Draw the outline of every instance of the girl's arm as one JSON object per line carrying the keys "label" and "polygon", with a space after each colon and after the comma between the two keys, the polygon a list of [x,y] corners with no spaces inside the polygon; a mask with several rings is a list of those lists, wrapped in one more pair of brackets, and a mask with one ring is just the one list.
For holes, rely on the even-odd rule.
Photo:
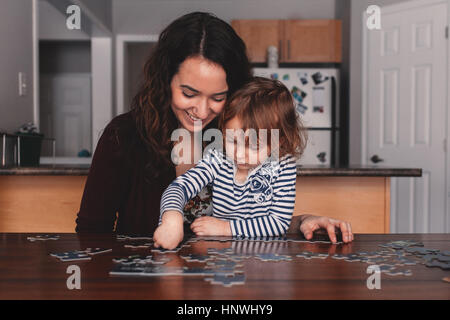
{"label": "girl's arm", "polygon": [[160,209],[160,223],[163,216],[166,211],[176,211],[183,215],[183,209],[188,201],[199,193],[205,186],[213,181],[219,169],[220,161],[220,154],[216,151],[212,150],[194,167],[190,169],[175,179],[164,192],[161,198]]}
{"label": "girl's arm", "polygon": [[164,192],[161,199],[160,208],[160,224],[153,235],[155,247],[162,247],[168,249],[173,249],[180,243],[184,236],[183,225],[183,209],[187,202],[189,200],[200,192],[208,183],[212,182],[217,174],[219,168],[220,158],[218,152],[213,150],[208,153],[195,167],[190,169],[185,173],[174,180]]}
{"label": "girl's arm", "polygon": [[280,168],[279,175],[273,185],[273,192],[272,205],[267,215],[257,217],[248,219],[230,220],[231,231],[233,236],[257,237],[258,236],[279,236],[285,234],[289,227],[294,209],[296,190],[296,163],[294,158],[290,156],[280,160]]}

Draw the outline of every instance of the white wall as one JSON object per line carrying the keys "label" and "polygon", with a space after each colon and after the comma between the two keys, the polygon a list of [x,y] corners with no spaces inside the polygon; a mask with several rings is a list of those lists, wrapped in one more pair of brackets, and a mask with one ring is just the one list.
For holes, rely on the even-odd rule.
{"label": "white wall", "polygon": [[205,11],[213,13],[220,18],[228,22],[234,19],[334,19],[335,15],[335,2],[339,0],[225,0],[113,0],[112,12],[113,14],[113,29],[114,33],[127,34],[157,34],[166,26],[175,19],[187,13],[195,11]]}
{"label": "white wall", "polygon": [[92,68],[92,150],[95,150],[98,141],[103,130],[113,116],[113,62],[113,57],[112,53],[113,49],[113,43],[111,38],[92,37],[91,41],[92,55],[92,60],[91,64]]}
{"label": "white wall", "polygon": [[[0,103],[0,129],[12,132],[18,129],[19,126],[27,122],[33,122],[33,72],[32,1],[28,0],[1,0],[0,5]],[[18,72],[25,72],[27,80],[27,96],[19,96],[18,91]]]}

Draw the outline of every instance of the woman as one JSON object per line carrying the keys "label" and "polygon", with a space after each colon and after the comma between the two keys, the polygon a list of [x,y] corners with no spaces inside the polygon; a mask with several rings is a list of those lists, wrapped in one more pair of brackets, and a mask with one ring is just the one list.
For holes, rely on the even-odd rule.
{"label": "woman", "polygon": [[[251,68],[246,53],[245,44],[227,23],[208,13],[194,12],[181,17],[170,24],[161,34],[158,42],[144,67],[144,82],[132,103],[132,111],[116,117],[106,127],[98,143],[85,187],[77,220],[76,232],[116,232],[122,234],[152,234],[158,225],[160,199],[165,188],[178,176],[194,165],[174,165],[171,160],[171,151],[174,143],[170,139],[173,131],[179,127],[194,133],[194,121],[202,120],[202,129],[217,128],[216,116],[223,110],[226,98],[244,84],[251,76]],[[307,238],[312,237],[312,232],[319,228],[327,228],[331,239],[335,241],[334,226],[340,227],[345,243],[353,240],[349,223],[322,217],[307,215],[298,217],[296,223]]]}

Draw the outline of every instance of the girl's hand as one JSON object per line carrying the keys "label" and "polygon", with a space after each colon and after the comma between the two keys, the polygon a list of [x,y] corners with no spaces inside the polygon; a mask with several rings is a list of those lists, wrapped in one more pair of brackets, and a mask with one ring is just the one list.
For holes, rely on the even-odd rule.
{"label": "girl's hand", "polygon": [[335,227],[339,227],[341,231],[344,244],[353,241],[354,237],[352,231],[350,223],[322,216],[304,215],[301,222],[300,227],[300,231],[304,234],[305,238],[309,240],[313,237],[313,232],[319,228],[323,228],[327,229],[329,237],[332,243],[336,243]]}
{"label": "girl's hand", "polygon": [[231,230],[230,225],[228,221],[223,220],[209,216],[204,216],[199,218],[195,219],[191,226],[192,231],[198,236],[231,236]]}
{"label": "girl's hand", "polygon": [[153,237],[155,247],[161,247],[165,249],[174,249],[182,241],[184,236],[183,225],[183,216],[177,211],[165,211],[163,217],[162,222],[155,231]]}

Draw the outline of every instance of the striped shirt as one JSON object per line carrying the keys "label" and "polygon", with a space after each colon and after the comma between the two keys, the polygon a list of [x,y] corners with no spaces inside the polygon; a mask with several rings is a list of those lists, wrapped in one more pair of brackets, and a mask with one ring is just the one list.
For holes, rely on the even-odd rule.
{"label": "striped shirt", "polygon": [[296,162],[293,156],[287,155],[276,161],[271,158],[249,171],[247,179],[244,183],[235,182],[236,165],[217,150],[210,150],[198,164],[175,179],[164,192],[161,199],[160,212],[160,223],[164,211],[173,210],[183,213],[183,209],[186,203],[199,192],[206,184],[212,183],[213,189],[212,195],[213,211],[213,216],[223,220],[229,220],[232,234],[234,236],[256,237],[261,236],[277,236],[285,234],[289,227],[295,204]]}

